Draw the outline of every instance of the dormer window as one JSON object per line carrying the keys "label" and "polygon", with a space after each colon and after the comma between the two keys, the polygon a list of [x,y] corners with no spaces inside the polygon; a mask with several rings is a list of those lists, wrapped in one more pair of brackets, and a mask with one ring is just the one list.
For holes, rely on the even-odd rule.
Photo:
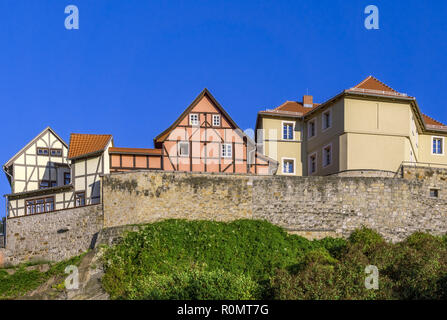
{"label": "dormer window", "polygon": [[191,114],[189,115],[190,125],[193,126],[198,126],[199,124],[199,115],[197,114]]}
{"label": "dormer window", "polygon": [[218,127],[221,125],[221,119],[220,115],[214,115],[213,114],[212,119],[213,126]]}

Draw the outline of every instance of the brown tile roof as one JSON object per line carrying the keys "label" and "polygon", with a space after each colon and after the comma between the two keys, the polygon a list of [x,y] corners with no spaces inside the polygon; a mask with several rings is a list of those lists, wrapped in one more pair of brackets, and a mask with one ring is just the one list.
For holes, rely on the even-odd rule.
{"label": "brown tile roof", "polygon": [[301,116],[316,108],[319,104],[315,103],[314,103],[312,108],[304,107],[302,103],[303,102],[291,101],[287,101],[278,107],[272,110],[268,110],[262,111],[259,113],[270,114],[295,115]]}
{"label": "brown tile roof", "polygon": [[422,114],[424,121],[427,124],[425,125],[436,126],[446,126],[446,125],[428,116],[429,115]]}
{"label": "brown tile roof", "polygon": [[140,148],[131,148],[113,147],[108,148],[109,152],[109,153],[128,154],[143,154],[148,155],[146,154],[155,155],[161,155],[162,153],[162,149],[158,149]]}
{"label": "brown tile roof", "polygon": [[362,92],[367,93],[378,94],[387,96],[391,95],[392,96],[399,96],[408,97],[407,94],[398,92],[372,76],[369,76],[361,82],[355,86],[347,90],[353,92]]}
{"label": "brown tile roof", "polygon": [[107,145],[112,137],[112,135],[83,134],[78,134],[72,133],[70,137],[69,149],[68,158],[70,159],[79,157],[84,155],[91,154],[104,150]]}
{"label": "brown tile roof", "polygon": [[397,92],[397,91],[388,86],[376,78],[372,76],[368,76],[367,78],[353,88],[367,89],[372,90],[373,90],[398,93]]}

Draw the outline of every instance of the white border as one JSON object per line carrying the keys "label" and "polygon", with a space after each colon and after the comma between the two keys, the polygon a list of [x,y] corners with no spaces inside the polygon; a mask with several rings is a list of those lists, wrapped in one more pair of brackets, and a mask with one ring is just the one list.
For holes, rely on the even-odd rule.
{"label": "white border", "polygon": [[[224,158],[232,158],[232,157],[234,150],[232,148],[232,144],[230,143],[225,143],[221,144],[221,157]],[[225,146],[226,146],[229,145],[231,150],[231,154],[229,157],[228,155],[226,156],[223,155],[223,151],[222,147]]]}
{"label": "white border", "polygon": [[[431,139],[431,155],[440,156],[444,156],[445,151],[444,150],[444,143],[445,145],[444,140],[445,140],[444,137],[440,136],[432,136]],[[435,139],[441,139],[442,141],[442,153],[433,153],[433,140]]]}
{"label": "white border", "polygon": [[[199,126],[200,122],[199,114],[197,113],[190,113],[189,116],[189,125],[194,126]],[[192,124],[192,123],[191,119],[192,115],[197,115],[197,124]]]}
{"label": "white border", "polygon": [[[283,175],[296,175],[296,158],[281,157],[281,171]],[[293,173],[288,173],[284,172],[284,160],[292,160],[293,162]]]}
{"label": "white border", "polygon": [[[281,124],[281,140],[284,141],[294,141],[295,139],[295,122],[291,121],[282,121]],[[291,124],[292,126],[292,131],[293,135],[292,139],[284,139],[284,133],[283,128],[284,130],[284,124]]]}
{"label": "white border", "polygon": [[[221,115],[219,114],[212,114],[212,126],[215,127],[220,127],[221,125]],[[219,120],[219,124],[217,125],[214,124],[214,120],[216,116]]]}
{"label": "white border", "polygon": [[[190,143],[186,141],[179,141],[177,145],[178,147],[178,156],[181,157],[188,157],[190,154]],[[185,155],[180,154],[181,147],[179,146],[182,144],[187,144],[188,148],[188,153]]]}

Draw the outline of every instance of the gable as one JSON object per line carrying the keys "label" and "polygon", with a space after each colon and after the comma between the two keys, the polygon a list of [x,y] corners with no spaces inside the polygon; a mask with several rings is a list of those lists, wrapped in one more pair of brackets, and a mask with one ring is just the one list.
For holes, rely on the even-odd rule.
{"label": "gable", "polygon": [[237,129],[238,127],[228,114],[206,88],[205,88],[177,119],[173,124],[155,138],[154,139],[154,143],[155,147],[159,148],[161,143],[167,139],[172,131],[180,125],[189,125],[189,114],[196,112],[207,112],[212,110],[221,114],[222,123],[227,125],[233,129]]}
{"label": "gable", "polygon": [[[63,139],[58,136],[50,127],[47,127],[27,144],[11,158],[4,164],[4,167],[7,167],[14,163],[16,160],[20,160],[24,153],[29,149],[35,146],[45,148],[55,148],[68,149],[68,146]],[[41,140],[46,136],[44,135],[48,135],[48,140]]]}

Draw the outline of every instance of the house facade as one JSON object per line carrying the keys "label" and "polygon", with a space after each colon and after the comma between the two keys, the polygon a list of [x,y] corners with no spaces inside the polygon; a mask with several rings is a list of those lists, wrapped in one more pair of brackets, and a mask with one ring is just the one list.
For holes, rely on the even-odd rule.
{"label": "house facade", "polygon": [[256,151],[256,143],[241,130],[207,89],[204,89],[177,119],[164,131],[154,139],[154,148],[139,148],[115,147],[112,135],[72,133],[68,145],[49,127],[45,129],[9,160],[4,164],[3,169],[11,186],[11,193],[6,195],[8,218],[45,213],[77,207],[98,204],[101,200],[101,176],[110,173],[137,170],[155,170],[201,172],[258,174],[262,175],[275,174],[278,162]]}
{"label": "house facade", "polygon": [[256,126],[256,141],[265,154],[279,162],[278,174],[303,176],[312,175],[370,175],[393,176],[403,163],[437,166],[447,165],[447,156],[444,151],[447,126],[422,113],[415,98],[396,91],[371,76],[357,85],[340,93],[322,104],[314,104],[311,96],[304,96],[302,102],[288,101],[275,109],[258,112]]}
{"label": "house facade", "polygon": [[38,214],[99,203],[100,193],[100,175],[109,172],[109,162],[107,150],[113,143],[111,135],[72,134],[70,138],[70,145],[66,144],[51,128],[47,127],[7,162],[3,167],[5,173],[11,186],[11,193],[6,195],[7,205],[7,218]]}

